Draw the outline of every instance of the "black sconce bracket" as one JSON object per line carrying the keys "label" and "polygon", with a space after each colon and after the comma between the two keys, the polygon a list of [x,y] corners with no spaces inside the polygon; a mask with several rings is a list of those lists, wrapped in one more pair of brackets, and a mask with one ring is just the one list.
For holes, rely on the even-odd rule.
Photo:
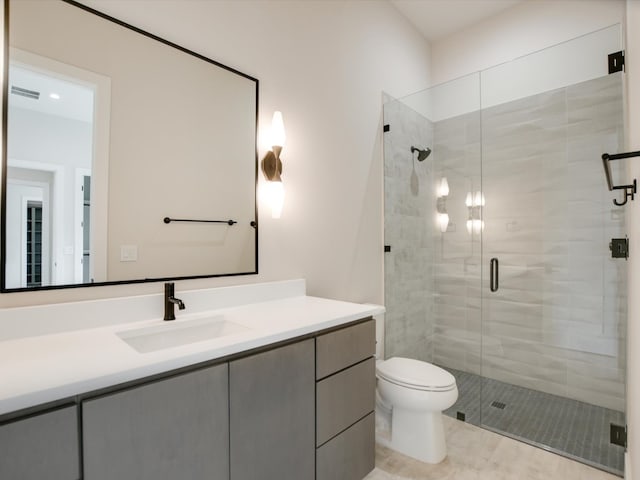
{"label": "black sconce bracket", "polygon": [[603,165],[609,191],[618,190],[624,190],[624,199],[620,203],[614,198],[613,203],[617,206],[622,206],[626,204],[629,198],[633,201],[634,197],[637,192],[637,181],[635,178],[632,184],[626,185],[613,185],[611,175],[610,161],[624,159],[634,157],[640,157],[640,151],[630,152],[610,155],[605,152],[602,156]]}

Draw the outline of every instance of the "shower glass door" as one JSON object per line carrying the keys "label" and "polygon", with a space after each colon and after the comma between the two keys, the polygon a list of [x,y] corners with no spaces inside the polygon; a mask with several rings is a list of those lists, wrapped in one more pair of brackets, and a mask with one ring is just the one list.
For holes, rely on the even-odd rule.
{"label": "shower glass door", "polygon": [[623,103],[622,72],[608,74],[606,55],[621,50],[621,31],[617,25],[481,72],[481,86],[483,230],[482,235],[482,377],[481,424],[486,428],[554,450],[616,473],[623,472],[624,448],[610,444],[610,425],[625,425],[626,260],[610,258],[609,241],[625,236],[624,207],[612,204],[620,196],[607,190],[601,154],[623,152]]}
{"label": "shower glass door", "polygon": [[[456,378],[460,398],[444,415],[507,435],[621,475],[625,448],[610,444],[610,425],[625,425],[626,260],[611,258],[610,239],[625,237],[625,207],[613,205],[613,199],[622,200],[620,191],[608,192],[601,155],[623,152],[623,72],[608,74],[607,55],[621,50],[621,28],[614,26],[510,62],[399,99],[387,98],[384,105],[385,271],[385,357],[401,356],[426,361],[450,371]],[[626,184],[624,161],[612,163],[614,184]],[[513,478],[527,475],[516,471]]]}

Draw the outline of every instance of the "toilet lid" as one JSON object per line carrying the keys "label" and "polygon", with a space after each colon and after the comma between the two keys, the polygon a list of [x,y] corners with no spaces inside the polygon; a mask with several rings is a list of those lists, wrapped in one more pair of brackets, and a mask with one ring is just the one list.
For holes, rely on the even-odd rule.
{"label": "toilet lid", "polygon": [[393,357],[376,365],[376,369],[379,376],[393,383],[404,385],[418,389],[427,390],[439,391],[452,389],[455,385],[455,378],[452,374],[441,368],[429,363],[412,359],[397,357]]}

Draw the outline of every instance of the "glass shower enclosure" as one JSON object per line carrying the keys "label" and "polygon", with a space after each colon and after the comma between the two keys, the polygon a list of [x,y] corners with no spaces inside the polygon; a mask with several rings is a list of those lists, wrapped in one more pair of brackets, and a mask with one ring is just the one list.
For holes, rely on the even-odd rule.
{"label": "glass shower enclosure", "polygon": [[[384,105],[384,152],[385,212],[385,262],[385,356],[402,356],[432,362],[456,375],[460,400],[445,414],[622,475],[625,448],[610,443],[610,429],[625,425],[626,260],[611,257],[610,239],[625,237],[624,207],[613,204],[616,194],[607,190],[601,155],[623,150],[623,72],[608,74],[607,55],[621,49],[621,27],[616,25],[504,64],[398,99],[388,99]],[[420,159],[420,150],[431,149],[429,157]],[[617,179],[623,179],[623,170],[612,172]]]}

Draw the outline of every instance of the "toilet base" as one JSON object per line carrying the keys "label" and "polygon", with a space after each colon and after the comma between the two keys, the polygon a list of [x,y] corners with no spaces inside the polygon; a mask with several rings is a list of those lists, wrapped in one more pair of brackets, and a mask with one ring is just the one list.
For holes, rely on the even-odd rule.
{"label": "toilet base", "polygon": [[441,412],[424,412],[420,413],[394,408],[392,412],[391,439],[388,446],[392,449],[426,463],[437,464],[444,460],[447,454],[443,422]]}

